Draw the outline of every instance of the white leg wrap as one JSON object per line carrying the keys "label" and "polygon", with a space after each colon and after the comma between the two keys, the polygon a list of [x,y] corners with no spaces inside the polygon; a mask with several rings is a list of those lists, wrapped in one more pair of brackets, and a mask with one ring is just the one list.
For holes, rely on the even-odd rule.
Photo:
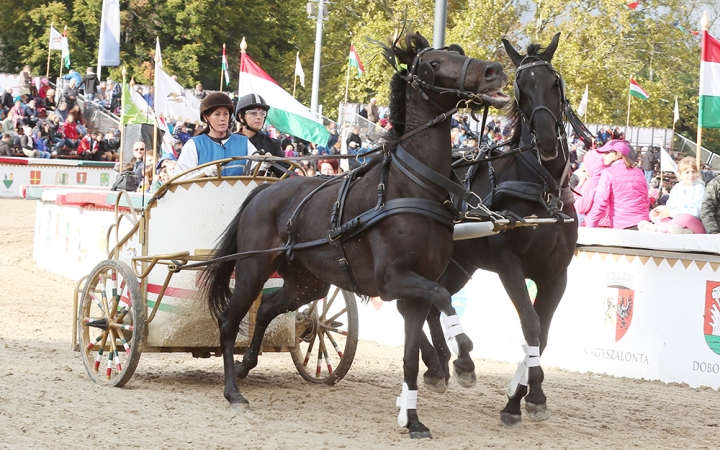
{"label": "white leg wrap", "polygon": [[407,383],[403,383],[402,389],[401,396],[396,398],[396,406],[400,407],[398,418],[398,425],[402,427],[406,427],[408,421],[407,409],[416,409],[417,405],[417,390],[409,390]]}
{"label": "white leg wrap", "polygon": [[455,315],[445,317],[444,321],[446,330],[446,334],[448,339],[453,338],[460,334],[464,333],[463,329],[460,323],[459,316]]}
{"label": "white leg wrap", "polygon": [[522,345],[523,349],[526,355],[524,359],[519,364],[515,375],[509,384],[507,391],[508,397],[513,398],[517,393],[518,387],[521,385],[527,385],[529,376],[529,367],[536,367],[540,366],[540,354],[539,347],[535,346]]}

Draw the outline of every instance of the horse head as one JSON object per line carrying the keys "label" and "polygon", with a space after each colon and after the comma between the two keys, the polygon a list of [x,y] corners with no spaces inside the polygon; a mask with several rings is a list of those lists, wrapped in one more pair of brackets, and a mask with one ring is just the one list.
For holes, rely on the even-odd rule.
{"label": "horse head", "polygon": [[464,52],[460,46],[454,45],[441,49],[433,49],[420,33],[409,32],[401,39],[397,39],[385,48],[385,58],[398,70],[397,77],[408,83],[418,95],[416,102],[425,101],[435,105],[438,112],[446,112],[457,106],[476,109],[485,106],[491,106],[502,109],[509,101],[509,97],[500,91],[507,85],[508,77],[499,63],[484,61],[465,56]]}
{"label": "horse head", "polygon": [[556,33],[549,46],[543,49],[537,44],[529,44],[526,55],[521,55],[506,39],[502,40],[506,51],[516,68],[514,84],[515,106],[517,113],[520,117],[522,130],[521,135],[523,142],[530,143],[534,138],[539,157],[544,161],[555,159],[558,155],[562,137],[564,133],[563,110],[566,102],[564,81],[560,74],[553,68],[551,61],[558,45],[560,33]]}

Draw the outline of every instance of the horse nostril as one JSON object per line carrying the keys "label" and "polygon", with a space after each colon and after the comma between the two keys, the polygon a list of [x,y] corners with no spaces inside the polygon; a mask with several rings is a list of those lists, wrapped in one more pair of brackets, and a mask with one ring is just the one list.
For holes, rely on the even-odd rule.
{"label": "horse nostril", "polygon": [[485,78],[487,79],[491,79],[495,78],[496,74],[496,71],[494,67],[489,67],[485,72]]}

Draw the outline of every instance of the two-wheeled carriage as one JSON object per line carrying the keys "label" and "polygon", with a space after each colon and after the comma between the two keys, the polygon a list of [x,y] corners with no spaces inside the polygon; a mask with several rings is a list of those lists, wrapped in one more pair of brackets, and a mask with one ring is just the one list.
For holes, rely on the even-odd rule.
{"label": "two-wheeled carriage", "polygon": [[[201,297],[200,270],[177,270],[178,266],[206,261],[211,258],[213,242],[231,219],[246,196],[260,184],[278,182],[281,178],[259,176],[257,163],[250,175],[185,179],[180,175],[162,186],[155,195],[142,198],[141,207],[134,207],[138,194],[123,193],[117,197],[114,207],[115,220],[106,233],[108,257],[77,283],[75,291],[73,343],[80,352],[87,372],[95,382],[120,387],[128,382],[136,369],[142,353],[163,352],[187,352],[198,358],[220,354],[217,324]],[[280,315],[271,323],[262,345],[262,352],[289,352],[300,375],[307,381],[330,384],[340,381],[348,371],[354,358],[359,333],[355,294],[333,287],[328,294],[298,311]],[[242,323],[235,345],[235,353],[242,353],[249,345],[254,327],[254,314],[260,299]],[[283,279],[276,275],[266,282],[263,292],[279,289]],[[231,159],[206,164],[220,166]]]}

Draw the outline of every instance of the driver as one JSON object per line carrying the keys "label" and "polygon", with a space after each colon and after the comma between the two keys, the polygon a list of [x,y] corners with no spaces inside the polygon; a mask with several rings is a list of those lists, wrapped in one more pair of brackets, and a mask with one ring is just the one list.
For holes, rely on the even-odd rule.
{"label": "driver", "polygon": [[[201,101],[200,112],[201,121],[207,125],[200,133],[185,143],[173,173],[179,174],[205,163],[235,156],[247,156],[255,153],[256,149],[246,136],[229,133],[234,106],[231,100],[226,94],[217,92],[208,95]],[[222,170],[222,176],[238,176],[244,174],[245,161],[234,161],[225,165]],[[211,176],[217,176],[217,166],[208,166],[198,175]]]}

